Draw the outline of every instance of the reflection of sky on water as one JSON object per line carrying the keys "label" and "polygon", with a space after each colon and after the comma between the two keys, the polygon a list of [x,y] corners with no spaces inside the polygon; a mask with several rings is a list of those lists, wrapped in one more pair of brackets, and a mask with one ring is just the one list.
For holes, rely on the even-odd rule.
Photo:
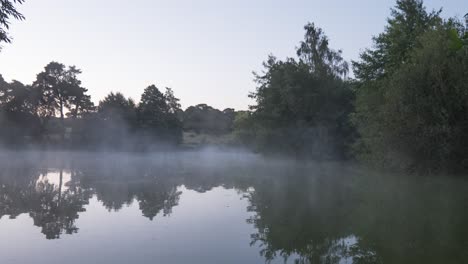
{"label": "reflection of sky on water", "polygon": [[[179,203],[169,216],[157,215],[152,221],[142,216],[138,203],[134,201],[117,212],[109,211],[94,197],[85,208],[86,212],[81,213],[76,222],[80,229],[76,234],[62,236],[60,240],[45,240],[38,227],[33,226],[32,219],[25,213],[13,220],[3,217],[0,221],[0,237],[10,239],[0,239],[0,264],[19,263],[78,263],[152,263],[156,262],[161,263],[264,263],[263,259],[258,253],[258,247],[250,247],[250,236],[255,230],[244,221],[252,214],[246,212],[247,202],[236,190],[218,187],[204,193],[197,193],[182,186],[178,188],[182,193]],[[51,172],[46,178],[55,182],[57,173]]]}
{"label": "reflection of sky on water", "polygon": [[[58,188],[60,184],[60,170],[58,170],[52,169],[45,174],[41,175],[37,182],[37,184],[42,183],[48,183],[54,185]],[[65,190],[64,191],[68,189],[68,184],[71,180],[71,172],[67,170],[62,170],[62,190]]]}
{"label": "reflection of sky on water", "polygon": [[326,263],[341,264],[364,263],[463,263],[466,258],[468,181],[448,176],[419,178],[402,175],[386,175],[333,163],[318,164],[249,158],[241,158],[236,154],[184,153],[178,156],[157,155],[150,157],[119,155],[76,155],[62,159],[43,160],[31,158],[25,163],[2,162],[0,169],[0,263],[185,263],[262,263],[269,260],[273,263],[305,263]]}

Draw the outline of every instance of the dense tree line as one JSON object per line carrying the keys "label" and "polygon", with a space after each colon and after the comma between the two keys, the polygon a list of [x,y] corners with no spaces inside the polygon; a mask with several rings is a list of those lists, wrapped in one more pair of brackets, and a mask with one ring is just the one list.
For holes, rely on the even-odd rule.
{"label": "dense tree line", "polygon": [[172,90],[167,87],[164,94],[154,85],[148,86],[144,91],[138,104],[119,93],[111,93],[102,100],[96,107],[78,77],[81,71],[73,66],[67,67],[61,63],[50,62],[38,76],[32,85],[25,85],[17,81],[7,82],[0,76],[0,108],[1,138],[4,145],[17,146],[23,144],[45,144],[49,146],[56,146],[87,147],[96,148],[103,147],[115,149],[147,149],[152,145],[165,146],[177,144],[181,141],[182,133],[182,124],[176,113],[180,111],[180,105]]}
{"label": "dense tree line", "polygon": [[[142,149],[149,142],[177,144],[181,142],[183,130],[216,135],[233,133],[242,144],[263,153],[282,153],[300,158],[327,159],[355,158],[361,161],[387,168],[415,171],[427,171],[468,168],[468,45],[468,31],[457,18],[443,19],[440,11],[427,11],[422,0],[397,0],[383,32],[373,38],[374,45],[361,54],[359,60],[352,62],[353,78],[348,77],[349,67],[340,50],[333,50],[324,31],[312,23],[306,24],[304,39],[296,49],[297,57],[281,60],[271,55],[264,63],[264,72],[254,74],[257,87],[249,96],[256,101],[249,111],[219,110],[204,104],[189,107],[183,112],[172,90],[168,89],[163,93],[153,84],[144,91],[139,104],[119,93],[110,93],[96,108],[78,78],[81,70],[53,62],[46,66],[31,86],[15,81],[8,83],[0,78],[1,135],[2,141],[14,144],[23,141],[42,141],[60,138],[70,144],[121,147],[127,143]],[[10,42],[7,32],[10,18],[25,19],[13,6],[24,1],[2,1],[0,27],[1,41]],[[71,126],[73,133],[66,133]]]}
{"label": "dense tree line", "polygon": [[191,131],[199,134],[216,135],[224,135],[232,132],[236,113],[234,109],[228,108],[222,111],[204,104],[188,107],[184,112],[171,87],[162,92],[154,85],[148,86],[144,91],[138,103],[119,92],[109,94],[95,106],[86,88],[82,87],[79,77],[81,71],[74,66],[69,67],[57,62],[50,62],[37,76],[36,80],[30,85],[25,85],[17,81],[7,82],[0,76],[0,143],[5,147],[14,147],[31,145],[47,147],[125,150],[144,150],[171,147],[182,143],[183,131]]}
{"label": "dense tree line", "polygon": [[305,25],[305,38],[297,50],[298,57],[281,61],[272,56],[264,63],[265,73],[256,75],[258,85],[256,90],[251,96],[256,101],[251,110],[238,116],[235,123],[236,133],[246,144],[256,146],[257,150],[270,152],[278,150],[322,159],[330,157],[354,157],[362,161],[387,168],[414,171],[427,171],[468,168],[468,73],[468,39],[463,26],[456,18],[442,19],[440,11],[427,12],[422,0],[397,0],[384,31],[373,39],[374,47],[363,52],[358,61],[353,62],[354,79],[346,79],[347,67],[340,53],[329,48],[328,40],[321,30],[312,24]]}
{"label": "dense tree line", "polygon": [[354,63],[355,76],[357,80],[355,110],[353,121],[361,135],[355,145],[355,154],[362,160],[392,168],[412,170],[468,169],[468,39],[461,24],[455,19],[444,20],[440,16],[440,11],[427,12],[422,1],[412,0],[400,0],[392,11],[392,15],[384,32],[374,38],[374,48],[361,53],[361,60]]}

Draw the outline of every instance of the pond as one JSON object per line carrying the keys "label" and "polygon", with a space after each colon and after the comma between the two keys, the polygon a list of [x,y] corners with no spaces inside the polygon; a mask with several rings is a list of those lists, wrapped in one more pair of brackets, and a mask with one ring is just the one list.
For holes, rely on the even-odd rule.
{"label": "pond", "polygon": [[139,154],[42,152],[12,152],[0,154],[0,263],[289,263],[468,263],[468,182],[464,177],[396,175],[365,170],[351,164],[304,162],[264,158],[257,155],[237,152],[200,151],[171,153]]}

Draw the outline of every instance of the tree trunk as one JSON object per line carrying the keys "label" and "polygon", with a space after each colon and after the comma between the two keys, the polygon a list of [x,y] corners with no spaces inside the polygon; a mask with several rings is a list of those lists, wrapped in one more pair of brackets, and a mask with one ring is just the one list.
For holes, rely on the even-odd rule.
{"label": "tree trunk", "polygon": [[58,206],[60,206],[61,202],[62,187],[63,177],[63,169],[60,169],[59,176],[59,193],[58,202]]}
{"label": "tree trunk", "polygon": [[62,134],[61,132],[62,144],[64,144],[65,138],[65,127],[64,120],[63,105],[63,101],[64,100],[60,99],[60,112],[61,126]]}

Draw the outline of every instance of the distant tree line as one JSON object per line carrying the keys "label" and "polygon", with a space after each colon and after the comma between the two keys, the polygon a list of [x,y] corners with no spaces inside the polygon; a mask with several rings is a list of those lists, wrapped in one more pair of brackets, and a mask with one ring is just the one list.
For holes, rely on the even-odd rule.
{"label": "distant tree line", "polygon": [[131,147],[133,149],[148,149],[150,143],[161,145],[173,145],[181,142],[182,130],[182,124],[177,114],[180,110],[180,105],[172,90],[168,87],[163,94],[155,85],[148,86],[144,91],[138,104],[119,93],[111,93],[102,100],[96,107],[78,77],[81,71],[74,66],[68,67],[58,62],[51,62],[45,67],[43,72],[39,73],[32,85],[25,85],[17,81],[8,83],[0,76],[0,110],[1,138],[4,145],[14,146],[37,143],[63,147],[64,144],[74,147],[85,146],[98,148],[107,147],[114,149]]}
{"label": "distant tree line", "polygon": [[231,133],[233,129],[234,122],[236,111],[231,108],[227,108],[221,111],[205,104],[197,104],[199,105],[189,107],[184,111],[183,116],[183,120],[184,130],[191,131],[198,133],[212,134],[217,135]]}
{"label": "distant tree line", "polygon": [[186,111],[182,110],[178,99],[171,88],[166,88],[164,92],[160,91],[155,85],[148,86],[144,91],[138,103],[118,92],[109,94],[95,106],[86,88],[82,87],[81,82],[78,77],[81,71],[73,66],[67,67],[63,64],[51,61],[37,77],[31,85],[25,85],[18,81],[7,82],[0,76],[0,142],[5,147],[16,147],[32,145],[46,147],[66,147],[96,149],[127,150],[146,150],[173,147],[182,143],[184,130],[199,133],[215,135],[228,134],[232,132],[236,111],[229,108],[221,111],[205,104],[188,107]]}

